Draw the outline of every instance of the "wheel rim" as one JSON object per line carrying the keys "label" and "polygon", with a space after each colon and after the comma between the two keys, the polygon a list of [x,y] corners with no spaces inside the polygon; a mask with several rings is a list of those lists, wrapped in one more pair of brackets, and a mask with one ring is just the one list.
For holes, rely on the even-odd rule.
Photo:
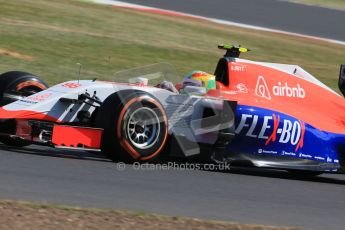
{"label": "wheel rim", "polygon": [[128,121],[127,128],[127,135],[129,140],[134,147],[141,149],[147,149],[153,146],[157,141],[159,137],[160,131],[160,122],[158,117],[154,110],[150,108],[146,107],[142,107],[133,112],[130,116]]}

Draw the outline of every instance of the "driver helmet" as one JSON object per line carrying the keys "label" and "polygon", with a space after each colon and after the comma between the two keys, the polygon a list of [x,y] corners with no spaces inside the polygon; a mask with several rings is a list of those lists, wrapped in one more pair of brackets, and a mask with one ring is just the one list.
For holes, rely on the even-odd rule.
{"label": "driver helmet", "polygon": [[214,75],[207,73],[203,71],[197,70],[196,70],[189,72],[184,78],[184,79],[182,83],[182,87],[189,86],[193,86],[202,87],[206,88],[207,91],[211,89],[216,89],[216,78]]}

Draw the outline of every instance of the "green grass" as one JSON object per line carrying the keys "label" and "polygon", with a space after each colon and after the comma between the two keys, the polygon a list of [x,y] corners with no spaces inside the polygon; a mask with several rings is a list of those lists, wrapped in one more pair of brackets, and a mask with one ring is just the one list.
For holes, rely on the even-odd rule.
{"label": "green grass", "polygon": [[291,1],[297,2],[309,4],[316,5],[324,7],[332,8],[341,10],[345,10],[345,0],[293,0]]}
{"label": "green grass", "polygon": [[46,0],[14,0],[10,1],[0,0],[0,48],[27,55],[32,57],[31,61],[0,54],[0,72],[12,70],[24,70],[41,76],[51,84],[76,78],[77,67],[76,63],[83,63],[82,78],[107,78],[117,71],[132,67],[160,62],[167,62],[173,64],[180,75],[196,69],[213,72],[218,59],[224,53],[215,48],[218,43],[231,43],[244,45],[254,50],[243,56],[248,59],[284,63],[298,64],[330,86],[336,88],[339,66],[345,59],[345,47],[296,37],[255,31],[223,26],[199,20],[190,20],[149,14],[89,3],[69,0],[50,1]]}

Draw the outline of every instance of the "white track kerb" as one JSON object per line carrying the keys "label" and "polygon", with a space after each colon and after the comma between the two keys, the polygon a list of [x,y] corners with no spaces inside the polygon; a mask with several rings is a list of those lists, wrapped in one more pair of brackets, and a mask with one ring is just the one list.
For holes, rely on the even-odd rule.
{"label": "white track kerb", "polygon": [[134,9],[134,10],[150,12],[152,13],[169,15],[182,17],[186,17],[204,20],[219,24],[239,27],[243,28],[256,30],[276,33],[294,36],[311,39],[331,43],[341,45],[345,45],[345,41],[342,41],[313,36],[290,32],[263,27],[246,24],[230,21],[213,18],[210,18],[202,16],[184,13],[170,10],[166,10],[158,8],[135,4],[114,0],[85,0],[87,1],[97,3],[110,5],[118,7]]}

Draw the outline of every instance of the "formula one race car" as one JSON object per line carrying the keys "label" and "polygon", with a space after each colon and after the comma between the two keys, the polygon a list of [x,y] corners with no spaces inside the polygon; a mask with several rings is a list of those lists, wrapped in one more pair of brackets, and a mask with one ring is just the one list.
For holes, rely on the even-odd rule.
{"label": "formula one race car", "polygon": [[[240,53],[248,51],[247,48],[224,45],[218,47],[226,50],[226,54],[218,62],[215,73],[216,88],[207,91],[202,87],[186,85],[182,91],[172,87],[161,87],[167,84],[152,85],[151,83],[162,77],[167,80],[176,75],[168,64],[159,64],[118,73],[115,77],[116,81],[121,78],[126,79],[127,83],[110,81],[82,80],[65,82],[49,88],[41,79],[28,73],[15,71],[5,73],[0,76],[0,141],[5,144],[15,146],[25,146],[31,144],[37,144],[60,148],[101,151],[114,161],[141,162],[152,160],[162,155],[188,157],[200,155],[205,146],[210,150],[206,156],[210,161],[229,162],[234,165],[243,163],[253,166],[285,169],[294,172],[316,174],[324,172],[343,172],[345,162],[345,100],[335,92],[298,66],[292,65],[255,62],[238,58]],[[345,69],[342,65],[339,81],[340,90],[345,94]]]}
{"label": "formula one race car", "polygon": [[[25,72],[13,71],[0,75],[0,116],[0,142],[7,145],[21,147],[33,144],[45,145],[57,148],[74,149],[89,151],[102,151],[106,156],[115,161],[129,162],[138,161],[143,162],[158,158],[171,145],[182,146],[177,150],[187,156],[199,154],[201,145],[218,145],[233,136],[234,132],[229,129],[234,123],[234,108],[237,103],[215,98],[173,92],[158,86],[151,86],[147,85],[149,79],[153,82],[159,79],[175,78],[176,74],[169,64],[155,64],[148,66],[120,72],[113,77],[119,81],[123,77],[127,83],[119,82],[88,80],[80,80],[65,82],[48,88],[46,84],[37,77]],[[203,90],[200,87],[185,87],[193,91]],[[177,153],[175,149],[169,152]]]}

